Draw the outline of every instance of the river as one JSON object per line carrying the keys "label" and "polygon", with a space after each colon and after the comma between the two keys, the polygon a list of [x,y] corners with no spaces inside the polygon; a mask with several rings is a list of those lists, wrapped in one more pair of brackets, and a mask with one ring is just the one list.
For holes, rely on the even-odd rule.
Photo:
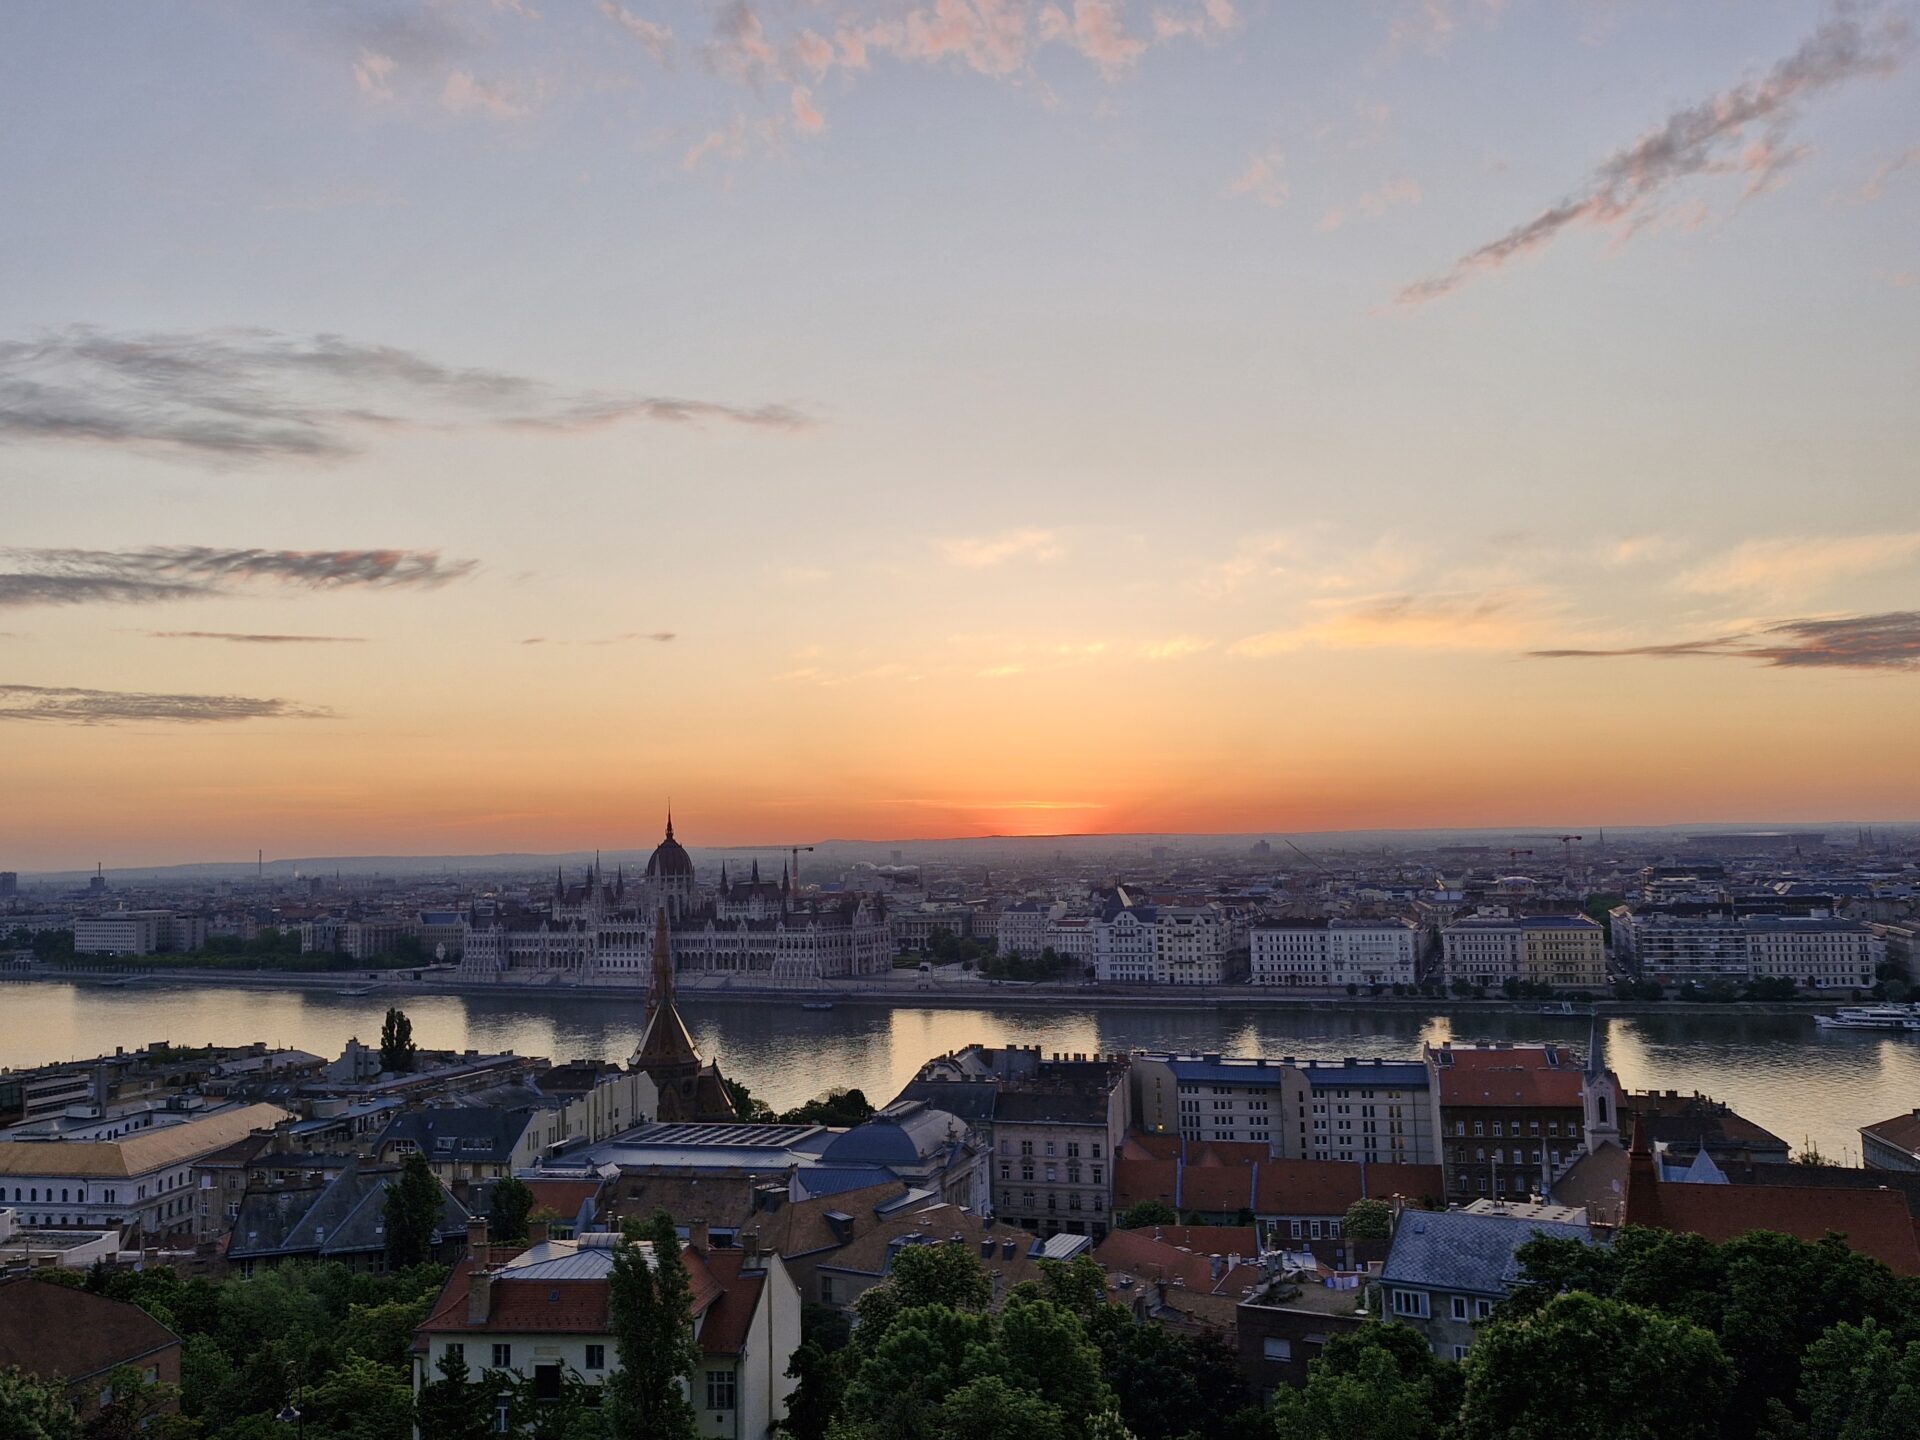
{"label": "river", "polygon": [[[1410,1012],[1257,1011],[1239,1017],[1213,1011],[1084,1006],[1045,1010],[840,1006],[829,1012],[805,1012],[793,1004],[707,1001],[689,997],[680,1006],[701,1052],[779,1109],[834,1087],[858,1087],[878,1104],[893,1096],[927,1057],[974,1041],[1035,1044],[1050,1052],[1122,1053],[1135,1048],[1169,1048],[1312,1058],[1416,1056],[1423,1039],[1587,1042],[1588,1021],[1515,1013],[1454,1019]],[[1811,1140],[1829,1158],[1859,1163],[1858,1126],[1920,1106],[1920,1037],[1821,1031],[1805,1016],[1736,1016],[1671,1013],[1608,1020],[1608,1056],[1622,1083],[1634,1089],[1700,1090],[1722,1099],[1798,1148]],[[0,1065],[16,1068],[141,1046],[158,1039],[183,1044],[264,1040],[334,1057],[350,1035],[374,1043],[389,997],[152,982],[120,989],[31,981],[0,984]],[[510,996],[407,995],[400,998],[422,1046],[579,1058],[626,1058],[637,1040],[643,1018],[641,1001],[521,993]]]}

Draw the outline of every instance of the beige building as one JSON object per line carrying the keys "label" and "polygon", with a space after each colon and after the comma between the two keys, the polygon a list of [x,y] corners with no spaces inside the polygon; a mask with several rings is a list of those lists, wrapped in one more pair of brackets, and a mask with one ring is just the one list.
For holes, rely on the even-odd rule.
{"label": "beige building", "polygon": [[[469,1256],[457,1266],[427,1319],[416,1332],[413,1352],[414,1388],[439,1377],[438,1364],[451,1351],[462,1358],[476,1384],[485,1369],[508,1370],[533,1381],[537,1396],[558,1395],[567,1374],[598,1385],[620,1365],[608,1310],[616,1235],[598,1233],[554,1241],[537,1232],[525,1249],[487,1245],[484,1221],[476,1221],[470,1233]],[[701,1356],[687,1387],[703,1436],[768,1440],[798,1383],[785,1373],[800,1340],[801,1297],[779,1256],[758,1249],[684,1247],[680,1255],[692,1289],[695,1340]],[[652,1247],[642,1242],[637,1248],[652,1264]]]}
{"label": "beige building", "polygon": [[1442,927],[1443,973],[1447,980],[1499,986],[1510,978],[1563,989],[1595,989],[1608,983],[1603,927],[1585,915],[1541,915],[1516,917],[1465,917]]}
{"label": "beige building", "polygon": [[113,1141],[0,1141],[0,1199],[18,1212],[22,1225],[33,1228],[115,1229],[144,1241],[195,1230],[198,1220],[194,1174],[200,1161],[259,1130],[269,1130],[292,1114],[276,1106],[256,1103],[173,1125],[157,1125]]}

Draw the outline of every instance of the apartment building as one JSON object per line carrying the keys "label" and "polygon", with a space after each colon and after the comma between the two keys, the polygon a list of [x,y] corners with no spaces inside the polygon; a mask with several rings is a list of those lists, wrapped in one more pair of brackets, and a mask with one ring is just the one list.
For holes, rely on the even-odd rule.
{"label": "apartment building", "polygon": [[190,951],[205,946],[206,922],[203,917],[183,915],[166,909],[114,910],[100,915],[75,917],[73,924],[75,953],[81,955],[138,956],[171,951]]}
{"label": "apartment building", "polygon": [[[539,1236],[527,1247],[494,1247],[485,1240],[485,1221],[476,1220],[468,1258],[456,1267],[427,1319],[414,1334],[414,1389],[439,1377],[437,1366],[450,1353],[464,1361],[475,1384],[487,1369],[504,1370],[533,1382],[536,1397],[556,1398],[569,1370],[598,1385],[620,1366],[609,1307],[610,1281],[618,1235],[591,1233],[566,1241]],[[679,1255],[690,1285],[698,1361],[686,1385],[703,1436],[769,1438],[798,1382],[786,1372],[800,1341],[801,1297],[779,1256],[752,1246],[713,1249],[688,1244]],[[651,1244],[636,1246],[649,1264],[654,1263]]]}
{"label": "apartment building", "polygon": [[176,1124],[148,1127],[116,1140],[0,1141],[0,1199],[17,1210],[25,1224],[38,1228],[116,1229],[143,1239],[194,1232],[198,1224],[195,1171],[202,1160],[259,1130],[269,1130],[293,1115],[277,1106],[255,1103]]}
{"label": "apartment building", "polygon": [[1255,984],[1285,987],[1334,989],[1416,983],[1418,978],[1418,929],[1405,920],[1311,919],[1271,922],[1253,926],[1249,936],[1251,978]]}
{"label": "apartment building", "polygon": [[1275,1157],[1426,1165],[1438,1162],[1428,1069],[1420,1062],[1351,1059],[1328,1062],[1137,1052],[1129,1064],[1137,1126],[1147,1134],[1175,1134],[1195,1142],[1224,1141],[1264,1144]]}
{"label": "apartment building", "polygon": [[1156,934],[1157,910],[1152,906],[1134,904],[1122,897],[1109,900],[1093,921],[1093,958],[1098,979],[1103,982],[1149,984],[1155,980],[1158,949]]}
{"label": "apartment building", "polygon": [[1522,1201],[1550,1191],[1552,1182],[1592,1144],[1618,1137],[1620,1093],[1617,1081],[1596,1052],[1583,1067],[1566,1046],[1456,1045],[1450,1043],[1424,1048],[1449,1202],[1463,1203],[1482,1198]]}
{"label": "apartment building", "polygon": [[1583,1211],[1551,1206],[1527,1205],[1497,1207],[1477,1202],[1473,1208],[1443,1212],[1403,1211],[1396,1224],[1391,1247],[1378,1281],[1384,1316],[1410,1325],[1422,1334],[1437,1355],[1456,1360],[1463,1358],[1474,1342],[1477,1327],[1520,1279],[1519,1249],[1538,1236],[1596,1243]]}
{"label": "apartment building", "polygon": [[1172,985],[1217,985],[1229,979],[1234,955],[1233,928],[1226,911],[1220,906],[1180,907],[1158,906],[1154,930],[1154,983]]}
{"label": "apartment building", "polygon": [[1607,983],[1605,933],[1600,924],[1583,915],[1539,915],[1518,917],[1464,917],[1442,927],[1442,971],[1446,980],[1498,986],[1510,979],[1567,989],[1598,989]]}
{"label": "apartment building", "polygon": [[1875,982],[1876,970],[1885,957],[1885,941],[1860,923],[1834,919],[1768,916],[1751,917],[1742,922],[1747,932],[1754,978],[1786,979],[1804,988],[1848,990],[1870,988]]}

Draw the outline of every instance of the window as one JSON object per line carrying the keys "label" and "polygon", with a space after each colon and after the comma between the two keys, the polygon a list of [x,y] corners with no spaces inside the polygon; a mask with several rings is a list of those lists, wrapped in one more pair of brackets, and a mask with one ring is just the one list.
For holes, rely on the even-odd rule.
{"label": "window", "polygon": [[736,1378],[733,1372],[722,1370],[707,1370],[706,1375],[707,1409],[712,1410],[730,1410],[735,1408],[737,1400]]}
{"label": "window", "polygon": [[1456,1295],[1452,1297],[1451,1303],[1452,1317],[1455,1321],[1466,1321],[1469,1317],[1468,1297]]}
{"label": "window", "polygon": [[1268,1360],[1281,1361],[1290,1361],[1292,1357],[1290,1339],[1270,1336],[1263,1338],[1263,1357]]}
{"label": "window", "polygon": [[587,1369],[597,1371],[605,1369],[605,1346],[600,1344],[587,1344],[585,1348],[585,1365]]}
{"label": "window", "polygon": [[1492,1301],[1483,1298],[1475,1301],[1475,1319],[1485,1319],[1489,1317],[1492,1309]]}
{"label": "window", "polygon": [[1457,1362],[1463,1360],[1466,1356],[1470,1347],[1462,1344],[1456,1344],[1452,1346],[1452,1359]]}
{"label": "window", "polygon": [[512,1347],[510,1343],[493,1343],[492,1348],[492,1363],[494,1368],[509,1368],[512,1363]]}
{"label": "window", "polygon": [[460,1342],[449,1342],[445,1347],[444,1353],[449,1360],[464,1363],[464,1344]]}
{"label": "window", "polygon": [[1289,1222],[1290,1226],[1290,1237],[1297,1240],[1303,1238],[1303,1222],[1297,1218]]}
{"label": "window", "polygon": [[1393,1313],[1400,1316],[1425,1319],[1429,1314],[1427,1293],[1421,1291],[1403,1290],[1394,1290],[1392,1297]]}

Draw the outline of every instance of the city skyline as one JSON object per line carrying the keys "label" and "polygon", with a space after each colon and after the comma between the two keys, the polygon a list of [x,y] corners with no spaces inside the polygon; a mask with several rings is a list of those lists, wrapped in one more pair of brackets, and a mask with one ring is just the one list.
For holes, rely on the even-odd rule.
{"label": "city skyline", "polygon": [[279,855],[457,853],[646,844],[668,794],[709,846],[868,837],[1897,821],[1920,813],[1920,485],[1915,474],[1920,134],[1912,6],[1387,3],[1303,14],[1241,0],[853,3],[835,10],[743,0],[703,9],[452,4],[261,11],[217,3],[117,16],[27,5],[0,14],[0,115],[27,144],[0,159],[0,566],[0,867],[33,870]]}

